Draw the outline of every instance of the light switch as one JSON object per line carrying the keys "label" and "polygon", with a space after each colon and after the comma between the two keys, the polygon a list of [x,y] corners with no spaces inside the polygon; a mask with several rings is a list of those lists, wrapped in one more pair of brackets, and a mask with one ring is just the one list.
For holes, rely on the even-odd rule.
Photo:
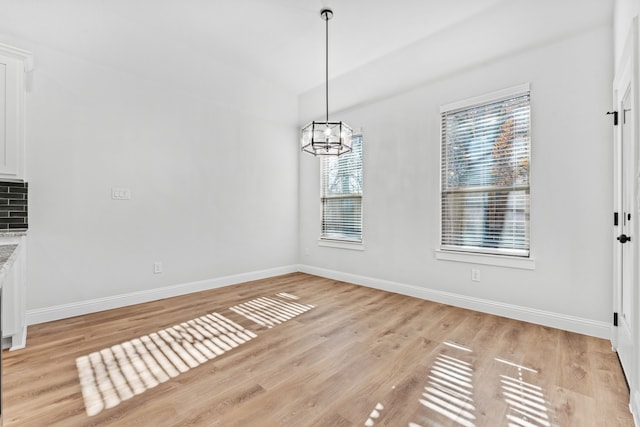
{"label": "light switch", "polygon": [[115,200],[130,200],[131,198],[131,190],[128,188],[112,188],[111,191],[112,199]]}
{"label": "light switch", "polygon": [[162,263],[158,261],[156,261],[153,266],[154,274],[157,274],[162,273],[163,269],[162,268]]}

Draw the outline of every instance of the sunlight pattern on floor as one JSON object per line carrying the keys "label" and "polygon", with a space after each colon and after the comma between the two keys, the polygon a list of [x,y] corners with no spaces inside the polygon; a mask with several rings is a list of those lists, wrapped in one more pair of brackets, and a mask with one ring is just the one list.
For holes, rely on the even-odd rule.
{"label": "sunlight pattern on floor", "polygon": [[298,300],[299,298],[300,297],[284,292],[280,292],[282,293],[275,294],[280,297],[289,299],[294,300]]}
{"label": "sunlight pattern on floor", "polygon": [[[450,341],[441,342],[445,347],[440,351],[432,365],[427,378],[428,382],[418,402],[430,411],[424,416],[420,415],[419,423],[410,421],[407,427],[420,427],[450,425],[466,427],[475,427],[477,421],[474,412],[482,413],[475,406],[473,397],[474,389],[473,383],[474,369],[472,363],[463,359],[473,360],[473,350],[463,345]],[[546,399],[542,388],[524,380],[526,375],[538,375],[537,370],[499,358],[494,358],[503,374],[496,374],[496,387],[498,380],[503,399],[507,403],[506,422],[507,427],[556,427],[551,421],[553,417],[552,406]],[[365,427],[373,427],[381,416],[381,412],[384,406],[379,402],[365,423]],[[512,373],[517,372],[516,379]]]}
{"label": "sunlight pattern on floor", "polygon": [[384,407],[381,403],[377,403],[375,407],[370,414],[366,422],[365,420],[364,426],[369,427],[373,427],[375,424],[375,419],[376,421],[379,417],[380,419],[381,412],[384,408]]}
{"label": "sunlight pattern on floor", "polygon": [[287,299],[285,300],[274,297],[260,297],[238,305],[229,308],[232,311],[243,316],[252,321],[268,328],[281,324],[298,316],[315,307],[314,306],[291,301],[293,299],[299,299],[296,296],[285,293],[280,293],[276,295]]}
{"label": "sunlight pattern on floor", "polygon": [[[458,425],[466,427],[474,427],[475,413],[475,408],[473,404],[473,369],[471,364],[457,357],[452,357],[443,351],[437,356],[429,373],[427,385],[423,394],[423,399],[419,399],[420,403],[427,408],[453,421]],[[443,342],[449,347],[471,353],[470,349],[455,343]]]}
{"label": "sunlight pattern on floor", "polygon": [[[474,370],[472,364],[464,359],[469,359],[472,350],[460,344],[450,341],[443,341],[443,346],[432,365],[427,377],[427,384],[417,402],[429,411],[419,416],[421,424],[412,421],[408,423],[408,427],[419,427],[449,425],[454,425],[466,427],[475,427],[476,416],[473,414],[476,410],[473,399],[473,380]],[[383,403],[378,403],[365,422],[364,427],[373,427],[382,416]],[[390,420],[386,420],[387,425]]]}
{"label": "sunlight pattern on floor", "polygon": [[536,370],[504,360],[496,358],[495,360],[502,363],[516,367],[518,372],[518,378],[514,378],[506,375],[500,375],[500,379],[503,397],[509,406],[507,417],[509,427],[550,427],[549,410],[542,388],[524,381],[524,372],[535,374],[539,373]]}
{"label": "sunlight pattern on floor", "polygon": [[81,388],[88,417],[96,415],[106,408],[111,408],[130,398],[173,378],[250,340],[257,335],[218,313],[212,313],[207,315],[104,349],[76,359]]}

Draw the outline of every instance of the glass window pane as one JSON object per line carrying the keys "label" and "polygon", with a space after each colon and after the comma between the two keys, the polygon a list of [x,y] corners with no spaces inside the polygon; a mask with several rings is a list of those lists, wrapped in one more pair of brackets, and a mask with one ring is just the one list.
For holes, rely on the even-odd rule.
{"label": "glass window pane", "polygon": [[321,203],[322,211],[321,238],[336,240],[362,241],[362,196],[363,192],[362,159],[362,135],[354,135],[351,152],[337,156],[321,157]]}
{"label": "glass window pane", "polygon": [[441,176],[442,193],[441,208],[442,228],[441,243],[442,249],[525,256],[529,256],[529,222],[530,118],[529,93],[443,113],[442,114],[442,153]]}

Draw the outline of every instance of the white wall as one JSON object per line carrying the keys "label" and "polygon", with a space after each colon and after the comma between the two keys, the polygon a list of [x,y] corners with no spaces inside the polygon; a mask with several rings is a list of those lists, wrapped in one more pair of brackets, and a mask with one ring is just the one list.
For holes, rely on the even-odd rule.
{"label": "white wall", "polygon": [[[340,87],[338,101],[343,110],[331,114],[355,127],[364,127],[364,251],[318,247],[317,240],[319,235],[318,164],[316,159],[303,156],[300,168],[300,247],[302,263],[312,271],[317,269],[399,283],[410,287],[522,308],[530,312],[541,311],[592,322],[605,332],[611,317],[611,295],[612,259],[610,238],[612,177],[611,122],[604,114],[611,104],[612,60],[612,27],[607,23],[501,57],[449,72],[444,77],[434,77],[423,59],[429,57],[429,51],[409,53],[421,55],[410,75],[418,75],[423,70],[428,79],[423,85],[416,85],[402,66],[393,70],[393,63],[377,62],[373,71],[384,68],[389,85],[406,85],[406,91],[396,88],[396,95],[388,96],[385,86],[363,98],[359,91],[366,69],[340,76],[333,88]],[[471,264],[436,260],[433,254],[439,243],[439,107],[444,104],[525,83],[531,82],[532,128],[532,206],[531,211],[532,253],[536,266],[534,271],[480,265],[481,283],[470,281]],[[315,102],[320,96],[320,88],[301,95],[300,124],[317,115]],[[403,59],[397,56],[387,60],[403,64]],[[349,94],[349,86],[356,88],[352,98]]]}
{"label": "white wall", "polygon": [[[0,41],[32,51],[36,64],[32,88],[27,97],[27,175],[29,186],[28,285],[27,308],[31,310],[142,291],[295,264],[297,260],[297,195],[296,96],[275,85],[211,58],[167,58],[167,65],[142,75],[124,71],[35,42],[0,34]],[[131,201],[111,201],[111,187],[131,188]],[[165,272],[153,275],[153,261],[162,261]],[[180,71],[189,68],[189,80]]]}
{"label": "white wall", "polygon": [[614,5],[614,58],[614,66],[618,66],[624,47],[624,46],[633,18],[637,16],[640,9],[640,0],[615,0]]}
{"label": "white wall", "polygon": [[[509,43],[498,56],[482,56],[480,38],[458,37],[455,46],[468,46],[463,53],[454,48],[434,58],[429,50],[444,34],[377,61],[367,70],[356,70],[332,82],[332,98],[343,111],[339,116],[355,127],[365,128],[365,252],[319,247],[318,160],[305,155],[298,161],[296,120],[300,125],[319,114],[322,87],[297,98],[277,85],[216,59],[186,55],[144,68],[144,51],[131,68],[114,69],[96,53],[82,58],[72,46],[62,49],[0,32],[0,41],[32,51],[36,60],[33,88],[27,99],[27,163],[30,194],[29,269],[28,308],[32,310],[294,264],[344,272],[602,322],[609,322],[611,302],[610,209],[611,169],[609,120],[602,114],[610,105],[612,35],[610,26],[575,27],[567,23],[567,34],[551,34],[542,46],[527,38],[521,54],[517,43]],[[533,109],[532,218],[534,271],[482,267],[482,283],[470,282],[470,265],[434,260],[434,250],[438,245],[439,105],[530,81]],[[111,201],[110,187],[131,187],[132,201]],[[535,24],[515,19],[504,22],[513,31],[525,26],[522,36]],[[509,17],[524,5],[508,3],[499,11]],[[485,43],[504,40],[504,29],[494,29]],[[165,273],[152,275],[152,262],[163,261]],[[461,23],[481,30],[482,19]],[[190,69],[190,80],[181,78],[184,67]],[[444,60],[447,68],[434,66]]]}

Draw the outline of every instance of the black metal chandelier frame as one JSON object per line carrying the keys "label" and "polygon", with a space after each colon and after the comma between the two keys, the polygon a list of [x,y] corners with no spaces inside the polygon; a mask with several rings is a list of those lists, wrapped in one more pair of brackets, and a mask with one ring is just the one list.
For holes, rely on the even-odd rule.
{"label": "black metal chandelier frame", "polygon": [[330,9],[322,9],[320,13],[321,17],[325,22],[326,35],[325,40],[325,101],[326,113],[324,121],[313,121],[302,128],[302,132],[301,147],[302,151],[307,152],[316,156],[338,156],[342,154],[350,152],[352,147],[352,138],[353,132],[352,128],[342,121],[329,121],[329,63],[328,61],[329,49],[328,21],[333,18],[333,11]]}

